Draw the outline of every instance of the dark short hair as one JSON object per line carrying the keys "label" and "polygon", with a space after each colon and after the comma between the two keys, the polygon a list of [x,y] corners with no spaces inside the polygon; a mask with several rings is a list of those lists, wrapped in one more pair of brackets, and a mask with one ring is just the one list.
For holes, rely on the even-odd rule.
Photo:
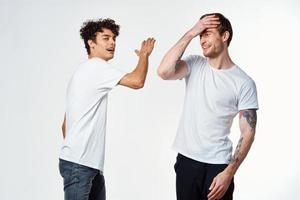
{"label": "dark short hair", "polygon": [[202,16],[201,16],[200,20],[201,19],[205,17],[210,15],[214,15],[219,18],[219,20],[220,24],[219,24],[218,28],[217,28],[221,36],[224,32],[228,31],[230,35],[229,36],[229,37],[227,41],[227,45],[228,47],[232,39],[233,33],[232,27],[230,21],[224,16],[220,13],[209,13],[211,14],[206,14]]}
{"label": "dark short hair", "polygon": [[109,18],[104,19],[100,18],[101,19],[93,20],[88,20],[85,22],[83,24],[80,30],[80,34],[82,39],[84,40],[85,47],[86,49],[88,54],[90,54],[90,48],[88,44],[88,40],[92,40],[95,41],[97,33],[98,32],[103,32],[103,28],[111,30],[114,34],[116,36],[118,36],[120,27],[119,25],[115,23],[115,21]]}

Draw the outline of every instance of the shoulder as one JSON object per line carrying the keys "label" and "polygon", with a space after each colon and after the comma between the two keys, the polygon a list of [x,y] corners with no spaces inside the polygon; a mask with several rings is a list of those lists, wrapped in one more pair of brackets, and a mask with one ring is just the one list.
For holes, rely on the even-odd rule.
{"label": "shoulder", "polygon": [[194,67],[195,68],[199,69],[203,67],[201,66],[204,66],[207,60],[207,59],[199,55],[189,55],[185,57],[182,60],[186,62],[188,69],[189,74],[188,72],[189,75],[191,71],[193,71]]}
{"label": "shoulder", "polygon": [[241,87],[246,86],[256,85],[255,84],[254,80],[243,70],[243,69],[236,65],[236,67],[234,71],[234,75],[236,80]]}
{"label": "shoulder", "polygon": [[187,55],[189,56],[185,56],[182,60],[189,63],[200,63],[206,60],[205,59],[205,58],[199,55]]}

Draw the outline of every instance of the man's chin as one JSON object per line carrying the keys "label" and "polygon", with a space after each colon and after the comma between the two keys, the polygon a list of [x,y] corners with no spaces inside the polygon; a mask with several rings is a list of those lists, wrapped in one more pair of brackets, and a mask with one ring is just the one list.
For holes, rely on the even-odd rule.
{"label": "man's chin", "polygon": [[203,55],[206,57],[210,57],[211,56],[209,52],[203,52]]}
{"label": "man's chin", "polygon": [[113,59],[114,57],[114,55],[108,55],[106,58],[107,61]]}
{"label": "man's chin", "polygon": [[208,58],[214,58],[218,56],[213,52],[203,52],[203,55]]}

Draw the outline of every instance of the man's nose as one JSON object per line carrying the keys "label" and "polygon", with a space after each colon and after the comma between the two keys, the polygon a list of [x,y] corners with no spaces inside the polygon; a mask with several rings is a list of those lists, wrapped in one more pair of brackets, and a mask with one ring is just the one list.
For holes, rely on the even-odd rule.
{"label": "man's nose", "polygon": [[116,45],[115,44],[115,40],[114,39],[110,39],[110,44]]}
{"label": "man's nose", "polygon": [[207,41],[203,38],[200,39],[200,44],[202,45]]}

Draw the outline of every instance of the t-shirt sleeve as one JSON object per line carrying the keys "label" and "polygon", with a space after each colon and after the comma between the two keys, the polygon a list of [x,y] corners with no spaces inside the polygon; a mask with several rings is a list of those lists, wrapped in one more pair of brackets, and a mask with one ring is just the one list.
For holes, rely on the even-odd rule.
{"label": "t-shirt sleeve", "polygon": [[247,81],[243,84],[240,91],[238,105],[238,110],[253,109],[259,109],[258,105],[257,92],[255,82],[251,79]]}
{"label": "t-shirt sleeve", "polygon": [[94,78],[95,78],[95,80],[96,88],[101,91],[105,90],[109,90],[113,89],[124,76],[126,73],[127,72],[123,72],[111,66],[107,65],[103,66],[101,66],[97,72],[97,73]]}
{"label": "t-shirt sleeve", "polygon": [[198,55],[191,55],[184,57],[182,60],[186,62],[188,70],[188,72],[186,76],[186,77],[190,77],[189,76],[192,72],[195,67],[200,67],[204,59],[204,58]]}
{"label": "t-shirt sleeve", "polygon": [[188,70],[188,72],[186,76],[188,76],[191,72],[191,70],[195,64],[198,59],[199,56],[195,55],[191,55],[184,57],[182,60],[186,62]]}

